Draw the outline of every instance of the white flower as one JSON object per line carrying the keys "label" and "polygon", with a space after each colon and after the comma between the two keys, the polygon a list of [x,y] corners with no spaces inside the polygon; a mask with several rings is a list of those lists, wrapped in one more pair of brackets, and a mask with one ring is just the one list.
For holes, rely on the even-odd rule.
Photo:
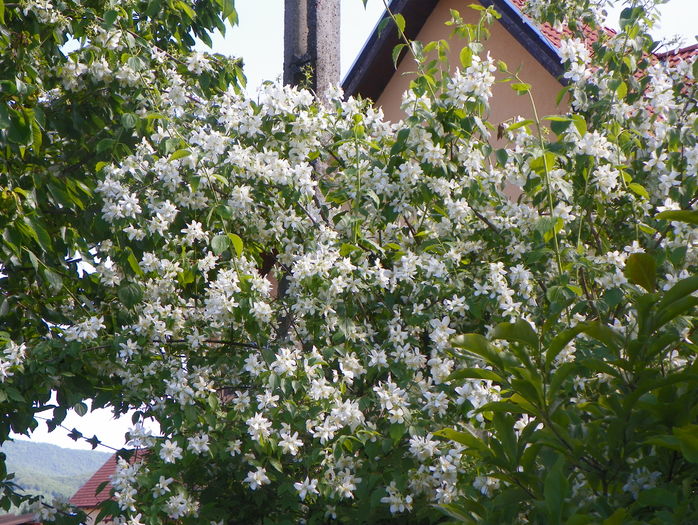
{"label": "white flower", "polygon": [[298,492],[301,500],[305,500],[308,494],[316,495],[320,493],[317,489],[318,479],[309,479],[307,476],[303,482],[298,482],[294,483],[294,487]]}
{"label": "white flower", "polygon": [[255,441],[260,441],[269,437],[271,433],[271,429],[272,423],[261,414],[258,411],[253,417],[248,419],[246,423],[248,426],[248,433]]}
{"label": "white flower", "polygon": [[177,443],[172,441],[168,439],[164,444],[161,449],[159,454],[165,463],[174,463],[177,459],[181,459],[183,450],[179,447]]}
{"label": "white flower", "polygon": [[284,453],[289,453],[295,457],[303,444],[302,440],[298,439],[298,432],[295,432],[291,435],[290,432],[281,432],[281,440],[279,441],[279,445]]}
{"label": "white flower", "polygon": [[207,434],[203,433],[200,433],[196,435],[188,438],[188,449],[198,454],[204,453],[209,451],[209,438]]}
{"label": "white flower", "polygon": [[164,495],[170,492],[169,485],[174,481],[173,478],[165,478],[164,476],[160,476],[158,483],[155,486],[152,491],[154,497],[159,497]]}
{"label": "white flower", "polygon": [[249,484],[251,489],[255,490],[263,485],[268,484],[271,482],[266,474],[266,470],[262,467],[258,467],[256,471],[252,471],[248,472],[246,477],[244,481]]}

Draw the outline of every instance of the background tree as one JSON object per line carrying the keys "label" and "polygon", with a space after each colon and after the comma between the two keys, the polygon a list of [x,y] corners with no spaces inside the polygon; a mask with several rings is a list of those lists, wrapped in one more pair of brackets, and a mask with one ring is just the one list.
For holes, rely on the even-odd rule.
{"label": "background tree", "polygon": [[0,324],[2,341],[19,341],[32,348],[31,366],[21,367],[24,347],[0,362],[0,380],[22,371],[0,391],[0,442],[7,439],[10,431],[23,433],[37,426],[33,414],[44,409],[52,390],[57,392],[59,405],[53,412],[55,424],[61,421],[70,407],[85,410],[80,401],[93,397],[96,406],[104,405],[111,380],[95,353],[72,352],[65,347],[49,354],[43,342],[57,326],[67,322],[66,302],[88,307],[100,303],[103,295],[89,276],[81,272],[81,261],[93,260],[90,253],[95,243],[110,236],[93,195],[97,181],[94,176],[95,166],[130,154],[144,132],[154,132],[160,120],[152,107],[164,96],[160,88],[163,71],[171,71],[185,77],[195,72],[201,97],[244,83],[240,63],[220,56],[203,57],[192,52],[195,37],[210,43],[209,31],[225,31],[224,20],[236,24],[236,14],[232,0],[157,2],[46,1],[0,2],[0,249]]}

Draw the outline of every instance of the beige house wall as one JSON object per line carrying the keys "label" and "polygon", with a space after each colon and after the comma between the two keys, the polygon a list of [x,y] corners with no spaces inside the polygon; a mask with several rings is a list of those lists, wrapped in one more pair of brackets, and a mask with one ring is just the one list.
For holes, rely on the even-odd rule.
{"label": "beige house wall", "polygon": [[[540,117],[564,112],[566,108],[556,108],[555,101],[562,86],[498,21],[490,26],[491,35],[484,45],[494,60],[503,60],[512,72],[520,68],[519,78],[533,86],[532,93]],[[437,40],[447,40],[450,48],[449,59],[452,69],[460,66],[459,54],[466,41],[456,37],[450,37],[451,28],[443,24],[451,18],[450,9],[458,10],[466,23],[478,23],[480,13],[468,7],[472,0],[441,0],[437,5],[419,33],[417,39],[424,43]],[[528,95],[517,95],[507,83],[495,83],[488,120],[496,125],[514,117],[533,118],[533,111]],[[397,121],[405,116],[400,107],[402,95],[413,78],[416,65],[411,56],[407,55],[400,63],[396,72],[375,104],[382,108],[387,119]],[[499,81],[506,76],[498,71],[494,74]]]}

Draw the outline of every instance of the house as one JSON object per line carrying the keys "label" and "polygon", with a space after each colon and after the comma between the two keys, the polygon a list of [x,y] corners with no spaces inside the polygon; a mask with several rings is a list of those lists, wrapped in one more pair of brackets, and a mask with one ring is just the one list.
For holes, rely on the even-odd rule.
{"label": "house", "polygon": [[87,480],[69,500],[70,504],[78,508],[87,514],[88,518],[85,525],[95,525],[95,519],[99,513],[99,504],[111,498],[111,477],[116,471],[118,456],[114,454]]}
{"label": "house", "polygon": [[[558,50],[565,35],[548,24],[538,26],[521,11],[527,0],[477,0],[484,6],[494,6],[502,17],[490,27],[491,35],[485,46],[495,60],[503,60],[512,71],[519,69],[521,80],[532,85],[532,92],[539,116],[561,113],[554,101],[564,85],[562,78],[564,71]],[[396,30],[388,28],[380,33],[377,26],[342,83],[347,96],[359,95],[374,100],[377,106],[381,107],[387,119],[395,121],[403,116],[400,106],[402,94],[407,88],[412,77],[409,72],[414,70],[414,61],[409,57],[403,58],[395,71],[392,60],[392,50],[399,42]],[[390,7],[392,12],[403,16],[406,22],[405,33],[408,39],[426,42],[444,39],[450,43],[449,60],[452,67],[459,65],[459,54],[465,42],[450,37],[451,28],[444,25],[451,18],[450,9],[458,10],[466,23],[477,23],[480,13],[467,7],[470,2],[462,0],[391,0]],[[518,96],[507,83],[495,83],[488,120],[496,124],[518,116],[533,118],[533,111],[527,97]],[[655,55],[660,60],[667,60],[671,63],[698,55],[698,44],[683,49]],[[588,44],[594,43],[595,35],[590,30],[586,35]],[[504,73],[496,72],[497,79],[504,78]]]}
{"label": "house", "polygon": [[[87,514],[87,519],[84,525],[101,525],[111,523],[109,518],[101,520],[97,523],[96,519],[100,512],[100,504],[106,501],[113,499],[112,495],[113,489],[112,481],[113,477],[117,472],[117,466],[120,455],[125,458],[132,464],[145,458],[148,452],[146,449],[138,449],[125,452],[121,451],[114,454],[96,471],[94,475],[87,480],[69,500],[70,504],[78,508]],[[127,456],[123,456],[124,452]]]}
{"label": "house", "polygon": [[35,514],[26,514],[20,515],[9,514],[0,516],[0,525],[41,525],[40,521],[36,521],[36,517]]}

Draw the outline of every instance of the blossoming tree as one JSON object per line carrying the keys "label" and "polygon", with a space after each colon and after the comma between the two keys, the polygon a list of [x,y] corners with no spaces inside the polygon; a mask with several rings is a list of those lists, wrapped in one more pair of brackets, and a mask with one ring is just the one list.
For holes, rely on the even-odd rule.
{"label": "blossoming tree", "polygon": [[[96,164],[87,178],[101,209],[79,255],[96,270],[69,276],[77,292],[56,297],[59,320],[42,315],[44,335],[8,332],[2,364],[2,391],[13,404],[25,403],[26,382],[51,370],[43,385],[59,390],[58,421],[68,406],[90,396],[120,412],[135,408],[130,444],[148,453],[121,461],[105,511],[126,523],[211,523],[438,522],[447,513],[463,522],[619,523],[625,520],[685,523],[696,516],[696,399],[693,332],[696,300],[696,112],[695,64],[657,61],[646,29],[653,8],[635,4],[623,12],[619,34],[600,33],[593,49],[575,36],[562,44],[570,82],[560,115],[512,121],[498,137],[486,119],[496,67],[507,73],[513,89],[531,104],[530,87],[483,49],[483,29],[452,21],[465,37],[461,68],[450,72],[443,60],[425,61],[404,100],[405,120],[391,123],[368,103],[332,94],[321,104],[308,92],[268,83],[252,98],[232,88],[220,93],[206,91],[209,58],[194,55],[179,66],[157,51],[152,54],[162,73],[146,80],[155,93],[133,117],[128,149]],[[63,69],[63,92],[85,89],[81,82],[97,71],[89,46],[77,52],[73,66]],[[590,28],[596,20],[583,2],[570,2]],[[440,45],[410,46],[420,59]],[[162,432],[155,437],[143,425],[152,417]],[[539,8],[538,15],[558,20],[559,12]],[[522,190],[515,200],[504,189],[513,184]],[[112,37],[121,47],[130,33]],[[483,9],[483,22],[497,14]]]}

